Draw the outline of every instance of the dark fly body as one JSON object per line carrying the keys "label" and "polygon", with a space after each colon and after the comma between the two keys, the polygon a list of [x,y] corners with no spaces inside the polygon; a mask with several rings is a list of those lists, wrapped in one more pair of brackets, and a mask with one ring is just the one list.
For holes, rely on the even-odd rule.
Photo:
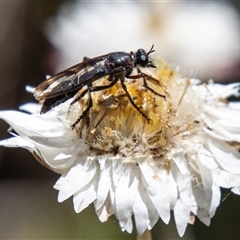
{"label": "dark fly body", "polygon": [[[35,89],[34,94],[35,98],[42,103],[41,113],[45,113],[54,107],[66,101],[71,98],[73,98],[71,105],[79,100],[89,93],[88,105],[76,122],[72,126],[73,129],[88,113],[92,106],[91,92],[101,91],[109,88],[115,85],[119,81],[128,99],[135,109],[141,113],[143,117],[149,120],[148,116],[136,105],[128,91],[125,83],[125,79],[136,79],[143,78],[144,87],[159,96],[165,98],[165,96],[156,92],[147,85],[147,79],[159,85],[159,81],[142,72],[140,68],[150,67],[151,68],[156,68],[149,56],[153,51],[153,47],[147,52],[142,49],[138,49],[136,53],[132,52],[128,53],[124,52],[115,52],[93,58],[84,57],[82,62],[67,69],[51,77],[43,82]],[[103,77],[107,77],[109,84],[97,86],[92,86],[92,83]],[[134,75],[130,75],[136,67],[138,74]],[[78,92],[85,87],[87,87],[79,95]]]}

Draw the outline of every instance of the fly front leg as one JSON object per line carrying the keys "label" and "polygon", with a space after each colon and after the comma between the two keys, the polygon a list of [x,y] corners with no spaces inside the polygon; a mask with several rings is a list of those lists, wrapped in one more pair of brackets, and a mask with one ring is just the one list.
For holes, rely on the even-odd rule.
{"label": "fly front leg", "polygon": [[157,92],[150,87],[149,86],[147,83],[146,79],[143,77],[143,79],[144,87],[156,95],[160,97],[164,98],[165,101],[166,95],[161,94]]}
{"label": "fly front leg", "polygon": [[121,79],[121,83],[122,87],[125,92],[128,99],[134,108],[148,121],[149,124],[150,119],[135,103],[131,97],[129,93],[125,84],[124,83],[124,79]]}
{"label": "fly front leg", "polygon": [[[133,79],[137,79],[141,78],[143,79],[143,83],[145,88],[150,91],[156,95],[165,99],[168,94],[166,90],[165,91],[165,86],[158,80],[149,75],[142,72],[140,71],[142,70],[138,69],[138,74],[136,75],[128,76],[128,78]],[[147,80],[148,80],[152,82],[157,85],[161,85],[160,86],[166,95],[162,94],[161,94],[157,92],[148,85]]]}

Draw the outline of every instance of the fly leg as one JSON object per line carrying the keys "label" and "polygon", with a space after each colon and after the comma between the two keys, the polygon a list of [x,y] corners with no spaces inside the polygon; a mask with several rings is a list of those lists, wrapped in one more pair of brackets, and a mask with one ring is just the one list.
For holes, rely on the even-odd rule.
{"label": "fly leg", "polygon": [[87,115],[93,104],[92,99],[92,97],[89,90],[88,93],[89,97],[88,95],[88,101],[87,108],[83,111],[81,115],[71,126],[72,129],[74,129],[77,124],[86,116],[87,116]]}
{"label": "fly leg", "polygon": [[91,108],[93,104],[92,99],[91,93],[94,92],[101,91],[109,88],[115,85],[118,80],[118,79],[113,80],[110,84],[102,86],[96,86],[88,85],[88,88],[86,89],[78,96],[72,101],[70,105],[74,104],[76,102],[82,98],[87,93],[89,94],[88,103],[87,107],[82,113],[80,117],[71,125],[72,129],[74,129],[77,124],[87,115]]}
{"label": "fly leg", "polygon": [[122,87],[125,92],[128,99],[135,109],[148,121],[149,124],[150,119],[135,103],[131,97],[129,93],[125,84],[124,83],[124,78],[121,78],[121,83]]}
{"label": "fly leg", "polygon": [[157,92],[150,87],[149,86],[144,76],[143,79],[144,87],[156,95],[165,99],[166,97],[166,96]]}
{"label": "fly leg", "polygon": [[[129,79],[137,79],[142,78],[143,80],[144,87],[156,95],[165,99],[168,94],[166,90],[165,91],[165,86],[159,81],[151,76],[140,71],[142,70],[138,69],[138,74],[136,75],[128,76]],[[152,82],[157,85],[161,85],[160,86],[163,90],[166,95],[162,94],[161,94],[157,92],[149,86],[146,80],[148,80]]]}

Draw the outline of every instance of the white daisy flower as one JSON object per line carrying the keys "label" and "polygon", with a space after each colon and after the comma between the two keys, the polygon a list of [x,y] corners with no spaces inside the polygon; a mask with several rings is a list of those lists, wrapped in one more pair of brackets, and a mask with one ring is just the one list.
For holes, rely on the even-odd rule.
{"label": "white daisy flower", "polygon": [[[106,90],[92,93],[93,105],[88,115],[72,130],[71,126],[79,117],[87,105],[88,95],[70,107],[71,99],[61,104],[44,114],[39,114],[40,105],[35,104],[25,105],[20,108],[30,114],[18,111],[0,111],[0,117],[10,125],[13,137],[0,142],[0,145],[8,147],[20,147],[28,149],[40,163],[61,175],[54,187],[59,191],[58,201],[61,202],[73,196],[74,209],[78,213],[93,203],[100,221],[105,222],[113,214],[118,218],[121,229],[131,233],[133,228],[132,218],[134,215],[137,232],[141,234],[153,228],[159,218],[168,225],[170,218],[170,212],[173,211],[177,230],[181,237],[184,233],[189,222],[193,224],[196,215],[204,224],[208,225],[221,201],[220,187],[227,188],[236,194],[240,194],[240,154],[238,150],[240,143],[240,103],[231,104],[226,100],[231,95],[239,96],[239,84],[220,85],[212,83],[204,84],[197,80],[187,79],[180,76],[177,70],[171,69],[163,60],[159,58],[156,70],[152,70],[146,73],[157,79],[162,84],[148,83],[158,94],[166,94],[165,98],[159,96],[145,88],[141,79],[125,81],[127,89],[137,106],[149,117],[149,121],[130,103],[119,83]],[[100,85],[106,83],[107,79],[103,78],[93,83]]]}

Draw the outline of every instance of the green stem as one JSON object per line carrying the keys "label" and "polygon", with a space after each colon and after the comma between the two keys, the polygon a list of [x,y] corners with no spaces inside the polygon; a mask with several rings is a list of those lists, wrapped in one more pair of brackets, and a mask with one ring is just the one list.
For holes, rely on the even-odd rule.
{"label": "green stem", "polygon": [[142,235],[138,235],[137,238],[137,240],[152,240],[151,231],[150,230],[146,230]]}

